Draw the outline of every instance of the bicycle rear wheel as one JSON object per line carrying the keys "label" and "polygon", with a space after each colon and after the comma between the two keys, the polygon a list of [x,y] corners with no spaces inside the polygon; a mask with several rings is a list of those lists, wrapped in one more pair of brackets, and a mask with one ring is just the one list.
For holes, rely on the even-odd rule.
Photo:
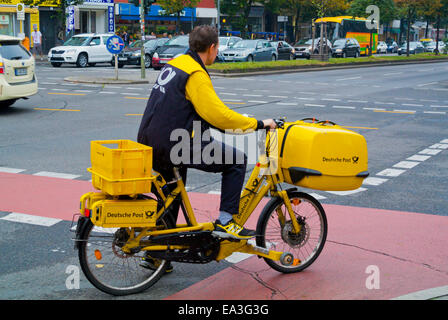
{"label": "bicycle rear wheel", "polygon": [[294,233],[292,223],[288,212],[282,198],[278,197],[271,199],[264,208],[260,216],[257,227],[257,245],[268,249],[287,253],[291,253],[295,262],[287,266],[278,261],[264,258],[267,264],[274,269],[283,273],[290,273],[299,272],[310,266],[317,259],[323,248],[326,240],[327,232],[327,221],[324,209],[318,201],[313,197],[305,193],[295,191],[288,194],[291,202],[291,205],[301,229],[298,234]]}
{"label": "bicycle rear wheel", "polygon": [[164,273],[168,263],[169,262],[162,259],[156,270],[145,268],[140,265],[144,256],[144,250],[134,254],[129,254],[122,251],[121,248],[126,242],[129,228],[102,228],[94,226],[90,220],[81,233],[79,251],[79,259],[82,270],[89,281],[98,289],[109,294],[118,296],[138,293],[147,289],[159,280]]}

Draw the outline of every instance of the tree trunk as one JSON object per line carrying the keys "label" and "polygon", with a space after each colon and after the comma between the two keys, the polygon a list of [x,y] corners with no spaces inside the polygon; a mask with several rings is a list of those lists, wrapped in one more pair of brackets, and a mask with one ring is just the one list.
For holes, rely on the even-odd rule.
{"label": "tree trunk", "polygon": [[436,47],[435,52],[437,56],[439,53],[439,38],[440,22],[440,15],[439,13],[437,20],[437,26],[436,43]]}
{"label": "tree trunk", "polygon": [[408,58],[410,54],[409,52],[410,46],[409,40],[410,42],[410,37],[411,19],[411,9],[409,9],[408,12],[407,30],[407,50],[406,54]]}

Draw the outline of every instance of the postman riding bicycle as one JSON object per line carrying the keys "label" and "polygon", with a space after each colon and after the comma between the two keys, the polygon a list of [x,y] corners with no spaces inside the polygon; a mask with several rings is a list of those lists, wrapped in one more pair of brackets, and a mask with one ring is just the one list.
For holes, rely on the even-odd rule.
{"label": "postman riding bicycle", "polygon": [[[302,271],[315,261],[323,249],[327,235],[327,218],[323,207],[313,196],[297,189],[297,186],[317,190],[350,190],[358,188],[367,176],[368,158],[366,141],[362,135],[343,128],[331,122],[308,118],[293,122],[276,121],[277,129],[268,132],[265,145],[266,151],[254,167],[241,194],[239,212],[234,219],[237,224],[243,226],[264,197],[270,196],[258,219],[255,241],[224,238],[215,232],[214,222],[197,220],[178,168],[174,168],[174,179],[169,181],[152,169],[152,148],[129,140],[111,140],[91,142],[92,184],[98,191],[84,194],[80,200],[80,216],[77,222],[75,242],[81,267],[86,277],[96,288],[113,295],[126,295],[140,292],[149,288],[161,278],[170,262],[203,264],[222,260],[236,252],[252,254],[264,259],[269,266],[282,273],[293,273]],[[180,198],[180,207],[186,223],[180,224],[173,220],[172,204]],[[150,265],[142,265],[142,261],[151,261]],[[292,187],[284,188],[285,184]]]}

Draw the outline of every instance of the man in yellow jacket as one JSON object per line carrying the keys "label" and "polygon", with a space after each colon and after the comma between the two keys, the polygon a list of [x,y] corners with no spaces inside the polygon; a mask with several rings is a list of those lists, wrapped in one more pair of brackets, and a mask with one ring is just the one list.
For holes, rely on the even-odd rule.
{"label": "man in yellow jacket", "polygon": [[[230,109],[220,100],[215,91],[205,65],[210,65],[214,62],[218,52],[219,40],[218,34],[215,28],[206,25],[196,27],[189,35],[189,51],[185,54],[174,59],[164,66],[152,91],[139,128],[138,137],[139,142],[153,147],[154,169],[161,173],[164,177],[172,175],[172,170],[174,166],[180,167],[182,176],[185,181],[187,168],[193,168],[208,172],[222,172],[222,181],[219,219],[215,222],[215,232],[223,238],[248,239],[255,236],[255,232],[236,225],[233,219],[233,214],[238,214],[240,197],[245,177],[247,162],[247,156],[237,149],[212,139],[208,141],[193,138],[198,134],[202,133],[211,128],[215,128],[222,131],[227,130],[253,130],[269,128],[275,128],[275,122],[271,119],[261,121],[254,118],[244,116]],[[180,130],[188,136],[191,147],[188,154],[177,155],[173,148],[179,143],[175,138],[179,136],[174,133]],[[201,156],[204,149],[213,150],[221,150],[222,160],[207,164]],[[233,154],[233,161],[229,163],[228,154]],[[238,163],[238,159],[244,159],[242,163]]]}

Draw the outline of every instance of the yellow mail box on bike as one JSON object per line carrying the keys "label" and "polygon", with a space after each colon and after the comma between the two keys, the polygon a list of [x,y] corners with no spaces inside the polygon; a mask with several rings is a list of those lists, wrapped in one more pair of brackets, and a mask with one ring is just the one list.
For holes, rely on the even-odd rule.
{"label": "yellow mail box on bike", "polygon": [[311,122],[299,121],[292,123],[285,123],[285,130],[277,130],[278,137],[278,167],[287,183],[307,188],[328,191],[338,191],[353,190],[359,188],[364,180],[368,175],[368,152],[365,138],[359,134],[328,121],[316,121]]}
{"label": "yellow mail box on bike", "polygon": [[133,199],[126,200],[122,199],[115,200],[111,196],[104,193],[90,192],[83,195],[80,200],[80,210],[82,215],[89,217],[95,226],[107,228],[136,227],[153,227],[156,225],[157,215],[157,201],[152,199],[147,199],[143,200]]}
{"label": "yellow mail box on bike", "polygon": [[111,195],[129,195],[150,192],[152,182],[155,177],[152,174],[152,148],[148,146],[129,140],[104,140],[102,141],[91,141],[91,161],[92,167],[87,169],[92,175],[92,183],[95,188]]}

